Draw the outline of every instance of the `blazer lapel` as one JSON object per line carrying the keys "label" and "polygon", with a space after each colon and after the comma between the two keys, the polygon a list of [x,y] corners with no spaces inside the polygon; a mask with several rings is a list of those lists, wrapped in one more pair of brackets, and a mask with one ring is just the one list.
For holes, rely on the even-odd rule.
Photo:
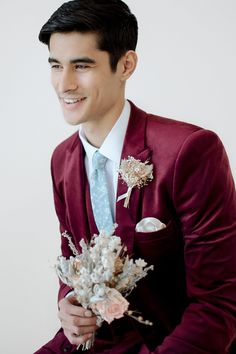
{"label": "blazer lapel", "polygon": [[67,216],[69,220],[70,229],[74,237],[74,241],[78,243],[82,239],[80,238],[90,239],[90,235],[91,237],[88,221],[86,197],[85,190],[86,192],[86,179],[87,179],[85,170],[84,161],[84,150],[78,136],[76,136],[76,140],[71,149],[67,151],[66,167],[65,182],[65,197],[67,205],[68,212]]}
{"label": "blazer lapel", "polygon": [[[143,162],[151,159],[151,150],[146,145],[146,113],[137,108],[134,104],[131,103],[131,113],[122,151],[121,159],[127,159],[129,155]],[[141,214],[141,196],[143,192],[140,188],[134,187],[131,193],[128,209],[124,207],[124,199],[123,199],[116,203],[116,222],[118,225],[115,233],[120,236],[122,240],[126,245],[130,254],[132,254],[135,229],[135,226]],[[120,179],[118,179],[117,194],[117,198],[127,192],[128,186]]]}

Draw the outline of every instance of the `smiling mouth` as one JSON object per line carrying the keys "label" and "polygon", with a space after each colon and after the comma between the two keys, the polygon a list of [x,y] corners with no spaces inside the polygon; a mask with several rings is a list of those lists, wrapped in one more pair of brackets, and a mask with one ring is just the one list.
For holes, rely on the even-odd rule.
{"label": "smiling mouth", "polygon": [[85,100],[86,98],[87,97],[84,97],[80,98],[62,98],[63,101],[67,104],[74,104]]}

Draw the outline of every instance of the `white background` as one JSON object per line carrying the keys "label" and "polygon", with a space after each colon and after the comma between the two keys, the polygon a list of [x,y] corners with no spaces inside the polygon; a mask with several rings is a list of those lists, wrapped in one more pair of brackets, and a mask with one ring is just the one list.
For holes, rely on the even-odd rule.
{"label": "white background", "polygon": [[[1,181],[0,185],[1,215],[1,236],[0,259],[1,279],[0,320],[1,354],[31,354],[53,336],[59,325],[57,318],[57,280],[53,267],[56,258],[59,253],[59,232],[53,205],[49,165],[51,153],[56,145],[75,130],[64,122],[56,97],[50,86],[50,76],[47,61],[48,55],[47,48],[38,42],[37,36],[41,27],[51,14],[63,2],[58,0],[42,1],[22,0],[14,3],[4,1],[1,6],[0,38],[1,52],[0,78],[1,102],[0,107],[1,127],[0,131]],[[236,0],[130,0],[126,1],[138,18],[140,31],[138,48],[139,64],[127,87],[127,97],[133,100],[137,105],[150,112],[194,123],[217,132],[223,141],[229,156],[234,176],[236,176],[235,135],[236,101],[235,93],[236,73]]]}

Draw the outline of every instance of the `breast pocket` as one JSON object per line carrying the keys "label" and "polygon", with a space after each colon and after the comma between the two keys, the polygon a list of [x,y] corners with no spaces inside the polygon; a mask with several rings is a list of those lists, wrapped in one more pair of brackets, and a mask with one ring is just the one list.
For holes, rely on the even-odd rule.
{"label": "breast pocket", "polygon": [[168,222],[166,227],[157,231],[153,232],[143,233],[145,232],[135,232],[134,245],[135,254],[139,257],[143,258],[149,264],[160,264],[163,262],[173,261],[173,258],[176,254],[182,247],[181,237],[180,232],[172,220]]}

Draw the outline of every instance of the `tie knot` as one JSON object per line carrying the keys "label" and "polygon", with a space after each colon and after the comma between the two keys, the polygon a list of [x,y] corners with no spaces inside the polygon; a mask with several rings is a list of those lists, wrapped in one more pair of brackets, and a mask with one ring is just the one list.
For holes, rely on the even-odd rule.
{"label": "tie knot", "polygon": [[96,170],[104,169],[107,159],[105,156],[104,156],[97,150],[94,154],[92,160],[93,169]]}

